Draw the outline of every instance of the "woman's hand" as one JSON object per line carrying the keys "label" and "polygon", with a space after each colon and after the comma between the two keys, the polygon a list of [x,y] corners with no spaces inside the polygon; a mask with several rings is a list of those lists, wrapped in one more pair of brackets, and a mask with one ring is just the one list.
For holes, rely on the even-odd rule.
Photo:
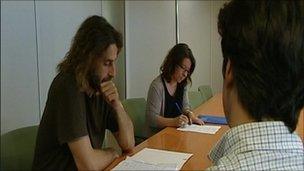
{"label": "woman's hand", "polygon": [[175,126],[178,127],[184,127],[187,123],[188,125],[189,120],[187,116],[183,114],[175,118]]}
{"label": "woman's hand", "polygon": [[203,121],[193,114],[193,112],[189,110],[187,110],[184,112],[186,116],[187,115],[190,119],[190,122],[191,124],[194,123],[201,125],[205,124],[204,123]]}

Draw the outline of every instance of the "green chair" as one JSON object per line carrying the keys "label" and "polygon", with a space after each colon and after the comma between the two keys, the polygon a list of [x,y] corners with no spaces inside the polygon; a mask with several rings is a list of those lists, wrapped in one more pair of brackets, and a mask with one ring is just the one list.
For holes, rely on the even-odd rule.
{"label": "green chair", "polygon": [[31,170],[34,154],[35,145],[36,141],[36,137],[38,129],[38,126],[30,126],[28,127],[20,128],[9,132],[3,135],[1,135],[1,170],[5,171],[8,170]]}
{"label": "green chair", "polygon": [[112,148],[116,150],[116,153],[117,151],[120,156],[122,154],[122,150],[119,145],[115,137],[110,130],[106,130],[105,133],[104,141],[103,142],[102,149],[108,148]]}
{"label": "green chair", "polygon": [[145,114],[146,104],[146,100],[143,98],[132,98],[128,99],[125,99],[122,103],[126,111],[130,117],[133,123],[134,127],[135,143],[138,144],[143,141],[147,138],[145,134],[145,121],[146,117]]}
{"label": "green chair", "polygon": [[198,87],[198,91],[200,92],[204,99],[208,100],[209,99],[213,96],[212,90],[210,86],[208,85],[202,85]]}
{"label": "green chair", "polygon": [[190,104],[192,109],[194,109],[204,102],[205,100],[201,94],[200,92],[196,91],[188,91],[188,95],[189,101]]}

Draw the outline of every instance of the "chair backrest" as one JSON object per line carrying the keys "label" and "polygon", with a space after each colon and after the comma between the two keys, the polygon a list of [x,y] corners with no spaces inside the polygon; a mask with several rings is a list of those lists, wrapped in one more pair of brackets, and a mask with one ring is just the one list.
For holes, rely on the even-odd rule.
{"label": "chair backrest", "polygon": [[28,127],[20,128],[9,132],[1,136],[1,170],[31,170],[34,154],[36,139],[38,128],[38,126],[30,126]]}
{"label": "chair backrest", "polygon": [[196,91],[188,91],[188,95],[189,101],[190,104],[192,109],[194,109],[204,102],[205,100],[201,94],[200,92]]}
{"label": "chair backrest", "polygon": [[134,133],[135,137],[146,139],[145,130],[144,132],[146,118],[145,114],[146,106],[146,102],[145,98],[132,98],[128,99],[125,99],[122,103],[126,111],[132,120],[134,127]]}
{"label": "chair backrest", "polygon": [[109,148],[114,148],[119,155],[123,154],[122,153],[122,150],[117,141],[115,137],[110,130],[106,130],[105,133],[105,135],[104,140],[102,145],[102,149]]}
{"label": "chair backrest", "polygon": [[201,94],[206,100],[210,99],[213,95],[211,87],[208,85],[202,85],[198,87],[198,90]]}

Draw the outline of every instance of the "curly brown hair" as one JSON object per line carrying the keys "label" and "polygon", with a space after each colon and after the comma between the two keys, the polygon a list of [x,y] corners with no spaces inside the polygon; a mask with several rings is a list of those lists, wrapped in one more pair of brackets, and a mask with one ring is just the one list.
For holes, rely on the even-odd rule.
{"label": "curly brown hair", "polygon": [[74,74],[78,85],[81,90],[87,90],[90,86],[89,81],[94,63],[95,59],[101,58],[108,47],[112,44],[116,44],[119,52],[123,46],[122,35],[106,21],[103,17],[94,15],[89,17],[82,23],[73,39],[70,49],[62,61],[58,64],[57,69],[58,72],[68,72]]}

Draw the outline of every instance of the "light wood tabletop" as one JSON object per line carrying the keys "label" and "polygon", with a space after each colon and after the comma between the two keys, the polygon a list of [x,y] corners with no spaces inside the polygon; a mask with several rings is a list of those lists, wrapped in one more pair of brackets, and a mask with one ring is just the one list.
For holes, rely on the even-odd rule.
{"label": "light wood tabletop", "polygon": [[[217,133],[213,135],[191,132],[187,132],[179,131],[172,127],[168,127],[151,137],[137,146],[131,151],[126,155],[131,156],[143,149],[144,147],[166,150],[175,151],[179,152],[192,153],[193,155],[184,165],[181,170],[204,170],[212,164],[209,158],[208,159],[208,154],[213,146],[220,138],[229,128],[227,125],[220,125],[222,126]],[[219,116],[224,116],[223,109],[220,105],[222,104],[221,99],[221,94],[217,94],[193,111],[203,114],[213,114]],[[106,170],[109,170],[116,166],[119,162],[125,159],[125,156],[121,156],[108,166]]]}
{"label": "light wood tabletop", "polygon": [[[131,151],[124,155],[118,158],[109,165],[105,170],[109,170],[113,168],[120,162],[126,158],[126,155],[131,156],[138,152],[144,148],[153,148],[158,149],[175,151],[179,152],[192,153],[193,155],[184,165],[181,170],[204,170],[213,164],[208,157],[210,151],[214,145],[229,128],[228,125],[221,125],[220,129],[217,133],[213,135],[191,132],[187,132],[179,131],[172,127],[168,127],[151,137],[137,146]],[[194,110],[193,112],[197,114],[202,114],[220,116],[224,116],[223,106],[222,101],[222,94],[220,93],[214,95],[214,96]],[[303,141],[303,120],[304,110],[302,110],[300,114],[298,125],[296,131],[300,136]]]}
{"label": "light wood tabletop", "polygon": [[[217,93],[219,94],[216,94],[210,99],[196,108],[194,111],[194,113],[199,114],[210,114],[215,115],[224,116],[223,104],[222,99],[222,93]],[[298,123],[295,132],[301,137],[302,141],[304,141],[304,107],[299,114]]]}

